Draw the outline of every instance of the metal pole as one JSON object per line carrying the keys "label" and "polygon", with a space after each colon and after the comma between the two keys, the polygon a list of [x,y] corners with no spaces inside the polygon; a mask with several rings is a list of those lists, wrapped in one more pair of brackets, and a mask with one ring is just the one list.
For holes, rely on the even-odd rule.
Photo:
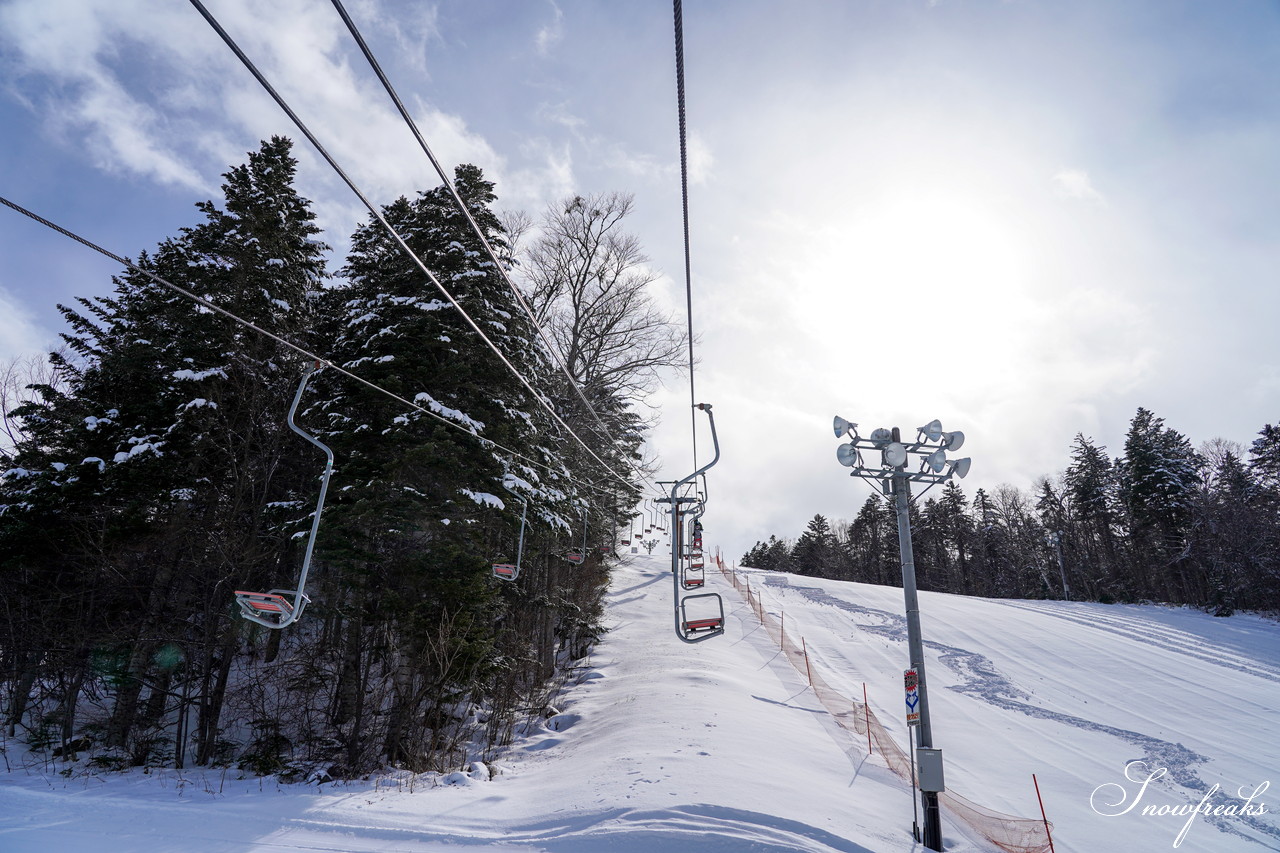
{"label": "metal pole", "polygon": [[[932,748],[932,740],[927,687],[909,514],[910,484],[903,464],[895,469],[892,478],[892,491],[895,499],[911,668],[917,669],[920,706],[920,722],[917,728],[916,746]],[[940,819],[937,792],[921,792],[924,815],[924,846],[935,851],[942,851]],[[899,429],[893,428],[893,441],[899,441]]]}

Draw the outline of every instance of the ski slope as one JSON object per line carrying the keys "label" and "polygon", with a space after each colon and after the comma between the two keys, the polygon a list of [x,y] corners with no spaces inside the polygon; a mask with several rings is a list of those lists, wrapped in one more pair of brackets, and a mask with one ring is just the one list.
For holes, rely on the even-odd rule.
{"label": "ski slope", "polygon": [[[727,635],[692,646],[679,642],[672,629],[669,557],[632,556],[614,574],[608,610],[611,630],[558,700],[558,714],[521,739],[494,766],[448,776],[394,776],[342,785],[288,786],[212,769],[94,776],[28,755],[10,741],[0,776],[0,852],[47,853],[360,851],[610,853],[802,851],[853,853],[920,850],[911,837],[912,795],[860,739],[835,724],[732,586],[709,570],[707,586],[725,596]],[[1280,625],[1246,615],[1221,620],[1182,609],[976,599],[921,593],[935,743],[944,749],[948,787],[989,808],[1027,817],[1040,816],[1030,774],[1037,774],[1059,852],[1171,850],[1188,818],[1140,812],[1147,805],[1196,804],[1215,783],[1222,787],[1209,804],[1238,802],[1236,792],[1265,786],[1280,764]],[[866,683],[872,709],[905,742],[901,687],[906,645],[901,590],[739,569],[763,595],[764,607],[805,639],[813,668],[852,696]],[[1194,816],[1177,849],[1223,853],[1280,849],[1280,786],[1253,798],[1265,815]],[[993,849],[944,814],[944,846],[963,853]],[[1133,759],[1166,769],[1125,813],[1142,786],[1123,777]],[[1112,808],[1122,785],[1129,799]]]}

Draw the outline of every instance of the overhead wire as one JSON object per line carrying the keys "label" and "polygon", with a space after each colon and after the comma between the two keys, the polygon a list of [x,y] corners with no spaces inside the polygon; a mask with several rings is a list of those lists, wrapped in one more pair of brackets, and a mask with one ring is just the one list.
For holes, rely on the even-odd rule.
{"label": "overhead wire", "polygon": [[570,436],[611,476],[630,488],[631,482],[616,471],[593,451],[590,447],[560,416],[542,394],[538,392],[484,332],[439,279],[407,244],[403,238],[347,174],[222,26],[199,0],[189,0],[243,64],[338,175],[357,196],[399,246],[448,300],[486,344],[533,397]]}
{"label": "overhead wire", "polygon": [[694,370],[694,347],[691,272],[691,246],[689,220],[685,93],[682,12],[682,0],[673,0],[679,140],[684,256],[688,346],[688,359],[693,469],[697,469],[697,416]]}
{"label": "overhead wire", "polygon": [[[451,420],[356,374],[320,355],[294,343],[148,270],[70,230],[0,195],[0,203],[29,218],[107,257],[135,273],[145,276],[154,282],[202,306],[278,343],[300,355],[321,364],[350,379],[430,417],[479,441],[487,449],[499,450],[529,464],[558,476],[563,476],[564,471],[533,459],[482,435],[456,421]],[[594,491],[612,495],[612,489],[587,481],[582,481],[583,485]]]}
{"label": "overhead wire", "polygon": [[[362,53],[454,201],[478,238],[496,269],[525,313],[545,346],[545,351],[561,370],[569,384],[599,428],[597,435],[601,438],[607,438],[608,428],[588,399],[554,344],[536,318],[523,293],[512,280],[484,232],[475,219],[441,164],[435,155],[360,31],[340,0],[330,0],[359,47]],[[645,473],[628,460],[623,459],[642,480],[649,479]]]}

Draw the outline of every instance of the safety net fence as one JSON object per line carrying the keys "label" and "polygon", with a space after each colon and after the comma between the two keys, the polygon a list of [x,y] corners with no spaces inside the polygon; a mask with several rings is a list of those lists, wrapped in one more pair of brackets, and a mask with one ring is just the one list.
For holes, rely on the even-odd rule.
{"label": "safety net fence", "polygon": [[[828,684],[812,665],[814,650],[803,641],[798,646],[785,629],[785,625],[765,609],[758,593],[750,588],[749,579],[740,576],[717,555],[716,565],[724,576],[744,598],[762,626],[797,672],[806,678],[819,702],[841,728],[866,738],[869,731],[872,750],[880,755],[892,771],[904,780],[912,779],[911,760],[878,719],[875,713],[862,701],[845,695]],[[939,803],[955,818],[1001,850],[1011,853],[1047,853],[1051,850],[1050,831],[1043,820],[1012,816],[983,807],[952,791],[939,793]]]}

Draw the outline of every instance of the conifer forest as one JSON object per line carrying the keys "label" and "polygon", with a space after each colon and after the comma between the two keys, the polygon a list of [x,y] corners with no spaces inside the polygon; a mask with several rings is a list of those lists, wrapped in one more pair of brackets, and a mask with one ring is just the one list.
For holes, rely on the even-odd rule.
{"label": "conifer forest", "polygon": [[[351,234],[344,264],[333,270],[309,200],[298,195],[290,140],[274,137],[225,174],[222,199],[197,203],[197,222],[144,252],[115,281],[114,294],[63,306],[64,344],[43,364],[10,364],[3,378],[5,429],[0,490],[0,705],[7,734],[62,754],[90,750],[101,766],[227,766],[299,779],[355,777],[378,768],[445,769],[490,756],[522,721],[544,711],[557,674],[583,656],[602,632],[601,605],[615,533],[637,501],[646,424],[633,409],[684,345],[684,333],[647,300],[643,254],[624,228],[631,199],[619,194],[569,199],[547,211],[528,246],[519,246],[494,212],[495,188],[475,166],[458,166],[453,187],[406,193],[381,213],[511,363],[505,366],[375,217]],[[288,630],[270,630],[238,616],[235,591],[287,588],[296,581],[316,506],[325,455],[289,428],[287,414],[303,376],[318,366],[298,400],[297,425],[333,450],[335,464],[311,565],[306,615]],[[491,564],[519,562],[519,584],[496,579]],[[532,391],[549,397],[564,420],[550,418]],[[518,279],[532,313],[519,305],[509,281]],[[195,304],[145,271],[206,301]],[[537,343],[531,315],[550,334]],[[325,354],[319,366],[296,350]],[[590,454],[565,431],[586,436]]]}
{"label": "conifer forest", "polygon": [[[953,479],[935,494],[919,495],[909,508],[915,568],[920,589],[989,597],[1085,600],[1105,603],[1155,601],[1194,606],[1227,617],[1237,610],[1280,612],[1280,428],[1267,424],[1248,448],[1218,438],[1198,449],[1151,411],[1140,407],[1130,422],[1122,453],[1115,459],[1089,437],[1076,434],[1065,470],[1057,477],[1042,477],[1030,492],[1007,484],[990,493],[979,488],[971,501]],[[838,579],[884,584],[901,583],[898,529],[892,499],[870,493],[851,522],[832,522],[817,514],[794,540],[775,536],[755,544],[740,560],[746,566]]]}

